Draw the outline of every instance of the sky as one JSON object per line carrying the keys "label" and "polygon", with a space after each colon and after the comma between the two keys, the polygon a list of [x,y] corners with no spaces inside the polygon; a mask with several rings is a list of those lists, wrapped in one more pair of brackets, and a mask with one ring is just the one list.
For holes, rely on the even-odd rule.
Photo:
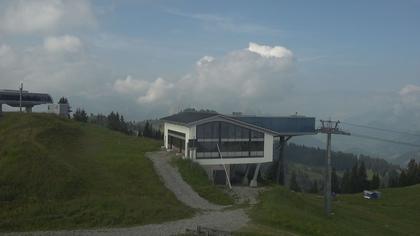
{"label": "sky", "polygon": [[224,113],[238,112],[261,115],[289,115],[297,113],[303,115],[337,119],[381,126],[398,125],[405,129],[420,129],[420,0],[372,1],[159,1],[123,0],[119,1],[57,0],[1,0],[0,5],[0,89],[16,89],[22,81],[28,91],[50,93],[56,101],[62,96],[68,97],[73,109],[82,108],[89,113],[108,113],[113,110],[132,120],[153,119],[168,115],[188,107],[211,109]]}

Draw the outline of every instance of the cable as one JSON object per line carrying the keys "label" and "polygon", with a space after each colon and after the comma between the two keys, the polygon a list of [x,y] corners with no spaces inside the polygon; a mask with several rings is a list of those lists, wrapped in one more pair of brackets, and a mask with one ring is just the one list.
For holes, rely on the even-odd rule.
{"label": "cable", "polygon": [[387,132],[397,133],[399,134],[415,136],[420,137],[420,134],[416,133],[413,133],[401,131],[389,129],[383,128],[373,127],[365,125],[351,124],[353,123],[344,122],[340,122],[340,123],[349,125],[357,127],[370,129],[382,131]]}
{"label": "cable", "polygon": [[363,138],[374,140],[385,142],[392,143],[396,144],[409,146],[416,147],[420,147],[420,145],[406,142],[404,142],[393,140],[386,139],[378,137],[371,136],[359,134],[351,133],[351,136]]}

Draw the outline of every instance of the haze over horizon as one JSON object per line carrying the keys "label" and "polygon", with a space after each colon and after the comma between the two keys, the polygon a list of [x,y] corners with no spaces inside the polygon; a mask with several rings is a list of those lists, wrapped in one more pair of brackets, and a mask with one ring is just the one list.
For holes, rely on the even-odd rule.
{"label": "haze over horizon", "polygon": [[354,121],[366,124],[377,121],[380,127],[399,123],[401,129],[420,130],[420,31],[418,25],[420,21],[420,1],[362,1],[340,2],[267,1],[263,2],[223,1],[90,1],[86,0],[64,1],[59,0],[23,1],[0,2],[0,89],[16,89],[22,81],[28,91],[51,93],[57,101],[60,96],[68,97],[73,108],[83,108],[89,113],[107,113],[113,110],[122,113],[129,119],[138,120],[161,117],[188,107],[213,109],[223,113],[238,111],[250,114],[289,115],[297,112],[304,115]]}

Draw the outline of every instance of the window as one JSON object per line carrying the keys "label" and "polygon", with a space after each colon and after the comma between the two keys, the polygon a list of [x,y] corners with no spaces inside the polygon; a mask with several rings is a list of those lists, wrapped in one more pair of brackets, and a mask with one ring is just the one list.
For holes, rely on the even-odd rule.
{"label": "window", "polygon": [[218,138],[219,136],[219,122],[210,122],[205,124],[197,126],[196,133],[197,138],[202,139],[211,139]]}
{"label": "window", "polygon": [[262,141],[251,141],[250,144],[250,151],[263,151],[264,149],[264,142]]}
{"label": "window", "polygon": [[211,122],[200,125],[197,126],[196,131],[197,140],[196,144],[197,150],[197,158],[208,159],[220,158],[217,147],[218,144],[223,158],[235,158],[258,157],[264,157],[264,133],[255,131],[244,127],[226,122],[219,122]]}
{"label": "window", "polygon": [[260,132],[255,131],[251,131],[251,138],[264,138],[264,134]]}

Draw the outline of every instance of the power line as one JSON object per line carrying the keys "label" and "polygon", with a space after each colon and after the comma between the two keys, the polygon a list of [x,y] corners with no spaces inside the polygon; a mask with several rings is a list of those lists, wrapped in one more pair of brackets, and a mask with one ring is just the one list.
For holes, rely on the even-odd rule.
{"label": "power line", "polygon": [[383,138],[360,134],[352,133],[351,136],[363,138],[379,141],[391,143],[402,145],[410,146],[415,147],[420,147],[420,145],[418,144],[411,143],[398,141],[394,140],[386,139]]}
{"label": "power line", "polygon": [[420,134],[416,133],[405,132],[403,131],[396,130],[384,128],[375,127],[364,125],[355,124],[346,122],[341,122],[342,124],[346,124],[348,125],[357,127],[370,129],[375,130],[387,132],[396,133],[406,135],[408,135],[420,137]]}

